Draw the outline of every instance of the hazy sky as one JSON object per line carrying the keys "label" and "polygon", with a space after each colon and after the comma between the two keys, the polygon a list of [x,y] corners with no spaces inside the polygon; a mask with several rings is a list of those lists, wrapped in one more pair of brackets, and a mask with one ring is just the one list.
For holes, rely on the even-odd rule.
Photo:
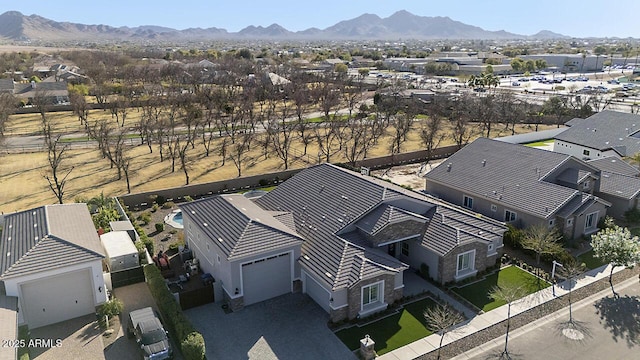
{"label": "hazy sky", "polygon": [[302,0],[242,0],[236,1],[202,0],[161,0],[147,1],[131,0],[89,1],[83,0],[43,1],[13,1],[1,0],[0,13],[11,10],[19,11],[26,15],[36,14],[57,21],[66,21],[87,24],[102,24],[116,26],[158,25],[179,29],[194,27],[216,27],[235,32],[249,25],[267,26],[276,23],[292,31],[303,30],[312,27],[323,29],[339,21],[353,18],[367,12],[385,18],[399,10],[406,10],[419,16],[447,16],[455,20],[489,30],[503,30],[524,35],[531,35],[541,30],[548,30],[575,37],[631,37],[640,38],[640,26],[637,19],[640,14],[640,0],[617,0],[613,1],[577,0],[570,1],[554,0],[515,1],[510,0],[327,0],[310,2]]}

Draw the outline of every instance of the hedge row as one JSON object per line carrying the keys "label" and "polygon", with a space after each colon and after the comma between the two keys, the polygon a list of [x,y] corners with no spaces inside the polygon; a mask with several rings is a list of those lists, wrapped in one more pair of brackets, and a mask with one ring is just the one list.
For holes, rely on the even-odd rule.
{"label": "hedge row", "polygon": [[165,281],[157,267],[153,265],[148,265],[144,267],[146,279],[152,295],[155,299],[159,309],[167,324],[168,329],[175,337],[180,346],[183,356],[187,360],[202,360],[205,356],[205,344],[203,336],[197,332],[189,321],[184,315],[179,305],[167,287]]}

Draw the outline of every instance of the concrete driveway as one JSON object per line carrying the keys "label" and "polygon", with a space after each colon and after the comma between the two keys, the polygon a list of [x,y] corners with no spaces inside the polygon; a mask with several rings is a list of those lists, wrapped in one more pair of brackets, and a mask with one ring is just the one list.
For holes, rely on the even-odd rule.
{"label": "concrete driveway", "polygon": [[[30,338],[37,341],[42,340],[48,341],[52,340],[54,347],[49,347],[48,345],[30,348],[31,358],[40,360],[77,359],[81,359],[100,360],[105,359],[103,352],[103,348],[102,333],[97,323],[95,314],[92,314],[59,323],[37,328],[30,331]],[[55,346],[57,340],[61,340],[59,346]]]}
{"label": "concrete driveway", "polygon": [[127,320],[129,312],[138,309],[149,306],[158,309],[146,283],[142,282],[137,284],[130,285],[114,289],[114,296],[123,302],[124,308],[121,317],[121,327],[117,329],[118,333],[115,342],[111,344],[108,348],[104,350],[104,355],[107,360],[137,360],[141,358],[140,350],[134,339],[129,339],[126,335]]}
{"label": "concrete driveway", "polygon": [[249,306],[238,312],[225,314],[220,303],[213,303],[187,310],[185,313],[197,330],[203,334],[206,344],[206,355],[208,359],[252,359],[269,360],[304,359],[308,360],[321,359],[356,359],[353,354],[327,327],[328,315],[312,300],[306,295],[297,293],[284,295],[267,301]]}

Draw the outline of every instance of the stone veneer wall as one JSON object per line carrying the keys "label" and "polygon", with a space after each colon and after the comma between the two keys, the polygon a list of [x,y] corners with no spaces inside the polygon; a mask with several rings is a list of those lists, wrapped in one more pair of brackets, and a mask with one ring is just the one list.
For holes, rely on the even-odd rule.
{"label": "stone veneer wall", "polygon": [[440,270],[440,282],[444,284],[448,282],[455,281],[455,277],[457,268],[457,256],[462,253],[475,249],[475,270],[482,271],[488,267],[494,265],[497,258],[497,256],[492,256],[487,259],[487,244],[474,242],[467,244],[458,247],[440,259],[439,264]]}
{"label": "stone veneer wall", "polygon": [[244,307],[244,298],[242,297],[232,298],[228,295],[226,291],[223,290],[224,302],[227,303],[232,311],[238,311],[243,309]]}
{"label": "stone veneer wall", "polygon": [[405,221],[398,223],[390,224],[386,226],[376,234],[372,236],[368,236],[368,240],[370,240],[375,248],[379,244],[394,240],[395,239],[401,239],[418,235],[423,235],[426,229],[426,224],[416,221]]}
{"label": "stone veneer wall", "polygon": [[350,320],[356,318],[361,309],[361,300],[362,302],[361,288],[366,285],[375,283],[384,280],[384,301],[389,305],[396,301],[394,290],[394,274],[385,274],[359,282],[349,289],[348,294],[348,308],[347,315]]}

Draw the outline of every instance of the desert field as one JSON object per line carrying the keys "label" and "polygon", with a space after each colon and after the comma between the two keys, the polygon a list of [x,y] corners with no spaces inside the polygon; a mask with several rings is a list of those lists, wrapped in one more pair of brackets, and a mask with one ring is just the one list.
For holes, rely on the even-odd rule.
{"label": "desert field", "polygon": [[[0,155],[0,211],[4,213],[22,210],[42,205],[55,203],[56,199],[44,176],[50,171],[47,161],[47,155],[43,152],[7,154]],[[125,179],[117,180],[117,170],[110,168],[109,160],[103,159],[98,149],[69,149],[69,158],[63,162],[62,168],[67,170],[73,168],[67,180],[64,196],[64,202],[70,202],[79,197],[92,197],[103,193],[108,196],[122,195],[127,192]],[[133,146],[128,150],[132,160],[130,174],[131,192],[134,193],[185,185],[185,178],[177,158],[175,171],[171,173],[171,159],[160,162],[157,145],[151,155],[147,146]],[[206,158],[203,145],[196,143],[195,149],[189,150],[188,170],[191,184],[237,178],[237,169],[231,160],[227,159],[224,165],[217,146],[212,145],[213,152]],[[260,147],[256,145],[249,154],[242,171],[242,175],[253,175],[284,170],[282,161],[273,154],[265,158]],[[9,125],[9,135],[37,135],[40,119],[38,114],[14,116]],[[289,168],[301,168],[318,163],[318,146],[312,143],[308,148],[307,155],[302,154],[302,143],[296,143],[292,146],[294,157]],[[72,133],[82,133],[82,128],[77,119],[68,113],[53,113],[49,115],[60,131]],[[402,151],[412,151],[421,149],[417,126],[409,135],[407,140],[402,146]],[[368,157],[380,156],[388,154],[390,135],[380,139],[379,144],[369,152]],[[511,135],[511,131],[505,131],[504,126],[496,126],[492,137]],[[516,127],[517,134],[533,131],[532,127],[525,125]],[[331,158],[331,162],[343,162],[346,158],[341,154],[337,154]],[[99,111],[92,115],[94,120],[99,117],[110,116],[107,112]],[[137,114],[134,110],[131,115],[132,123]],[[448,139],[442,146],[454,143]]]}

